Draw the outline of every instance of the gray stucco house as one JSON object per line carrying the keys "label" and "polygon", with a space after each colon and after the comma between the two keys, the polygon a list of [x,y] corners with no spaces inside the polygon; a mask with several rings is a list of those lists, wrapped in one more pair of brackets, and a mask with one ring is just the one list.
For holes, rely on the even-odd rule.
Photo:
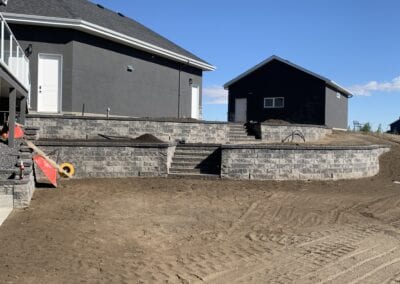
{"label": "gray stucco house", "polygon": [[228,102],[228,120],[238,122],[254,121],[261,122],[272,119],[301,124],[325,125],[332,128],[347,129],[348,121],[348,99],[352,97],[352,93],[331,80],[315,73],[284,59],[274,55],[228,82],[223,87],[229,91]]}
{"label": "gray stucco house", "polygon": [[188,117],[197,119],[201,118],[202,71],[213,71],[215,67],[198,57],[128,17],[85,0],[9,0],[7,6],[0,9],[30,61],[31,89],[28,105],[31,113],[77,114],[106,114],[109,108],[111,115],[142,117]]}

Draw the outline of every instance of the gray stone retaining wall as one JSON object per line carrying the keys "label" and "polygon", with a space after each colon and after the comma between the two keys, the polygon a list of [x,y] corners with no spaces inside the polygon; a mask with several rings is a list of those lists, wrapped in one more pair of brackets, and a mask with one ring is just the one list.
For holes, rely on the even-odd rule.
{"label": "gray stone retaining wall", "polygon": [[173,142],[178,139],[185,139],[187,143],[224,143],[228,141],[227,134],[228,127],[226,123],[210,122],[178,122],[122,118],[112,118],[108,119],[100,117],[90,117],[56,116],[29,116],[26,121],[27,127],[39,127],[38,134],[39,139],[95,139],[99,138],[99,134],[103,134],[117,136],[128,136],[134,138],[144,134],[151,134],[166,142]]}
{"label": "gray stone retaining wall", "polygon": [[[332,133],[332,129],[323,126],[309,125],[279,125],[261,124],[261,132],[262,140],[267,143],[295,142],[296,143],[311,142],[315,142],[322,139],[327,135]],[[305,141],[300,137],[302,136],[304,137]]]}
{"label": "gray stone retaining wall", "polygon": [[16,180],[2,181],[0,185],[0,200],[3,200],[0,203],[0,207],[15,208],[25,208],[29,206],[30,202],[35,190],[35,183],[33,173],[28,176],[26,176],[24,180]]}
{"label": "gray stone retaining wall", "polygon": [[108,178],[127,177],[150,176],[166,176],[168,173],[168,161],[172,160],[170,146],[171,145],[165,144],[148,145],[116,142],[111,143],[89,142],[60,142],[38,141],[37,145],[47,153],[55,152],[50,158],[58,159],[58,163],[68,162],[73,164],[75,168],[75,174],[74,178]]}
{"label": "gray stone retaining wall", "polygon": [[253,146],[249,145],[239,146],[231,146],[227,145],[222,147],[222,154],[221,177],[227,179],[250,180],[326,180],[353,179],[373,176],[379,173],[379,156],[390,149],[385,146],[336,147],[325,147],[263,146]]}

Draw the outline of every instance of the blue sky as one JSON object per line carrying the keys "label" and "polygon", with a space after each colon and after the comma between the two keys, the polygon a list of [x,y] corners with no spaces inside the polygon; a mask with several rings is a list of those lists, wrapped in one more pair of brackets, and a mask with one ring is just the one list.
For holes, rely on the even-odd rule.
{"label": "blue sky", "polygon": [[122,0],[94,0],[106,7],[131,17],[216,66],[218,70],[204,73],[204,97],[203,108],[204,118],[208,120],[226,120],[226,94],[222,88],[223,84],[273,54],[280,56],[306,68],[329,78],[355,91],[357,95],[349,101],[349,125],[354,119],[363,122],[371,122],[375,129],[381,122],[384,129],[400,116],[400,1],[394,0],[252,0],[245,1],[209,0],[196,1],[190,0],[148,0],[144,1]]}

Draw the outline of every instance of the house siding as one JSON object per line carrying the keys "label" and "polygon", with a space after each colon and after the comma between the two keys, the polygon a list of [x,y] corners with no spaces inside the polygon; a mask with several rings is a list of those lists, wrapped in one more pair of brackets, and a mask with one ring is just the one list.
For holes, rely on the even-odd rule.
{"label": "house siding", "polygon": [[[137,49],[129,47],[87,34],[73,30],[34,26],[10,25],[13,31],[23,46],[33,45],[33,53],[30,57],[31,63],[31,79],[32,83],[31,106],[33,111],[37,110],[37,89],[38,53],[63,54],[63,61],[62,112],[80,113],[85,105],[85,113],[104,114],[109,106],[112,115],[117,115],[144,117],[190,117],[191,111],[191,88],[189,84],[189,78],[202,89],[202,71],[198,69],[159,57]],[[128,65],[135,67],[133,72],[127,72]],[[178,99],[181,103],[178,108]],[[179,88],[181,94],[179,99]]]}
{"label": "house siding", "polygon": [[[317,78],[281,62],[275,60],[260,68],[236,82],[229,87],[228,110],[228,121],[234,121],[235,103],[235,98],[247,98],[247,120],[257,121],[261,122],[270,119],[275,119],[284,120],[293,123],[325,125],[325,82]],[[285,97],[285,106],[281,109],[265,109],[263,104],[265,97]]]}
{"label": "house siding", "polygon": [[[327,126],[332,128],[347,129],[348,125],[348,98],[345,96],[330,88],[326,87],[326,92],[325,97],[326,95],[325,114],[325,123]],[[337,95],[341,96],[338,99]]]}

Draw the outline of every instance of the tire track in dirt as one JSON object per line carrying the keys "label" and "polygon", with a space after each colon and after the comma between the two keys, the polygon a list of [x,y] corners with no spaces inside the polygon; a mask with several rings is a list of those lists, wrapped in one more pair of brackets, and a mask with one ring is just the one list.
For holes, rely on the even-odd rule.
{"label": "tire track in dirt", "polygon": [[256,209],[258,205],[258,202],[253,202],[247,209],[243,215],[238,219],[232,223],[231,227],[227,230],[227,235],[231,235],[234,230],[250,215],[250,213]]}
{"label": "tire track in dirt", "polygon": [[354,228],[349,228],[348,232],[339,231],[334,233],[328,238],[321,238],[319,243],[310,242],[308,246],[299,246],[284,250],[279,254],[274,254],[272,259],[270,254],[268,258],[260,256],[255,256],[252,260],[248,261],[240,266],[238,265],[229,270],[205,277],[205,282],[210,283],[250,283],[261,279],[266,282],[271,283],[278,281],[282,281],[286,283],[292,282],[304,275],[313,272],[345,255],[356,251],[358,247],[355,243],[375,233],[369,230],[355,232],[351,231]]}
{"label": "tire track in dirt", "polygon": [[365,264],[372,262],[380,258],[382,258],[392,253],[397,250],[398,250],[398,247],[394,247],[379,254],[375,254],[372,256],[368,258],[364,259],[349,267],[344,270],[340,271],[340,272],[330,276],[320,282],[317,283],[319,284],[324,284],[332,281],[344,275],[346,275],[354,271]]}

